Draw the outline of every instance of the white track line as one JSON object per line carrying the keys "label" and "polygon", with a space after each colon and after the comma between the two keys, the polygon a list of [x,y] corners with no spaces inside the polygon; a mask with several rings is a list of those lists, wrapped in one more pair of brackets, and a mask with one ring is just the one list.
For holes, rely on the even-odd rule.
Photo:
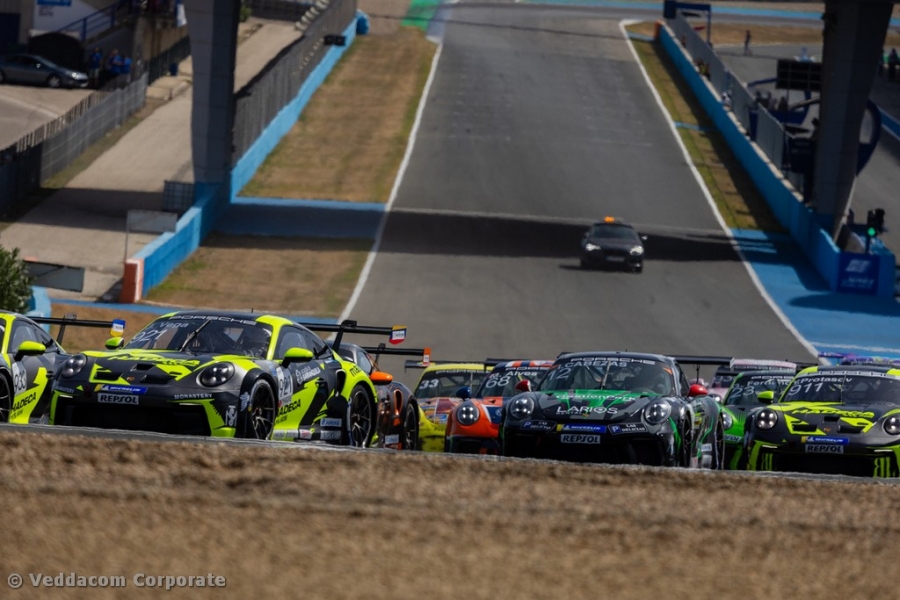
{"label": "white track line", "polygon": [[420,98],[414,122],[407,145],[406,150],[399,169],[375,237],[375,241],[369,253],[356,286],[343,312],[339,318],[338,322],[348,319],[353,310],[366,283],[380,246],[385,226],[413,151],[417,134],[419,128],[429,92],[433,82],[437,66],[442,50],[442,43],[439,43],[432,61],[430,72]]}
{"label": "white track line", "polygon": [[655,88],[634,47],[629,38],[625,27],[633,23],[642,21],[626,19],[619,22],[620,29],[648,86],[670,127],[672,134],[682,151],[684,158],[703,193],[718,223],[729,239],[757,290],[783,324],[791,333],[814,357],[818,355],[818,351],[809,341],[805,339],[773,300],[764,287],[733,236],[731,229],[727,226],[694,163],[678,132],[674,121],[669,114],[659,94]]}

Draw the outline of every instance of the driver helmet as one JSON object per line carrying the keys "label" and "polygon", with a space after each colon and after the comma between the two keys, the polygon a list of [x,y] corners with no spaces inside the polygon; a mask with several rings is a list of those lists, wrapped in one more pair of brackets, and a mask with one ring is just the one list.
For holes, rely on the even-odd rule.
{"label": "driver helmet", "polygon": [[665,393],[669,389],[667,375],[663,369],[645,367],[631,379],[630,384],[633,389],[647,389],[657,393]]}
{"label": "driver helmet", "polygon": [[265,356],[269,347],[270,334],[268,330],[258,327],[249,327],[244,331],[239,340],[239,345],[240,349],[250,356],[261,358]]}

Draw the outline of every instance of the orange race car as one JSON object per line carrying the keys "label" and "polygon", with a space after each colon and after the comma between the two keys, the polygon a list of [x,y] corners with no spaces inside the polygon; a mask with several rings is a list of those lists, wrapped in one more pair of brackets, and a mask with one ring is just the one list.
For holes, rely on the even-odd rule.
{"label": "orange race car", "polygon": [[448,415],[444,443],[444,452],[463,453],[499,454],[499,436],[500,413],[503,404],[507,399],[524,391],[530,391],[531,387],[555,361],[551,360],[525,360],[501,361],[489,359],[486,363],[495,365],[488,376],[472,395],[471,390],[461,390],[456,393],[464,400],[453,408]]}
{"label": "orange race car", "polygon": [[471,389],[477,389],[489,373],[491,367],[481,362],[433,362],[426,360],[421,362],[413,361],[406,361],[405,368],[419,368],[424,370],[413,392],[420,409],[418,449],[427,452],[440,452],[444,450],[444,439],[448,416],[453,409],[463,401],[457,394],[460,389],[467,386]]}

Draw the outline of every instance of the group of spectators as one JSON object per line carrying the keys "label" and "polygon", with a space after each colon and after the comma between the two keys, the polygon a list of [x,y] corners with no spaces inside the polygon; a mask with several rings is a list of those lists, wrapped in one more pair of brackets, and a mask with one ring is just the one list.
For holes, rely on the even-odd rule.
{"label": "group of spectators", "polygon": [[126,79],[130,78],[132,70],[132,59],[127,56],[120,54],[116,48],[105,55],[100,47],[95,47],[91,52],[88,58],[88,73],[91,87],[97,88],[102,86],[107,82],[121,76],[125,76]]}

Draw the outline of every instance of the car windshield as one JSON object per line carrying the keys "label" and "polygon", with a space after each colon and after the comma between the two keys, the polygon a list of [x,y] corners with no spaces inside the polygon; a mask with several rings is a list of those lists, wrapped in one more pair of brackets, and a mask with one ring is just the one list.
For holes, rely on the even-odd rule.
{"label": "car windshield", "polygon": [[565,358],[554,364],[546,374],[538,387],[540,391],[555,391],[575,389],[584,390],[607,390],[624,391],[653,394],[670,395],[675,392],[675,378],[671,368],[667,364],[653,360],[624,357],[589,357]]}
{"label": "car windshield", "polygon": [[813,373],[796,377],[782,396],[779,402],[840,402],[846,404],[870,403],[900,405],[900,378],[883,373],[871,372],[826,372]]}
{"label": "car windshield", "polygon": [[625,225],[609,224],[604,223],[602,224],[595,224],[592,228],[589,237],[603,239],[617,239],[637,241],[639,238],[633,229]]}
{"label": "car windshield", "polygon": [[156,320],[135,335],[124,348],[129,349],[184,351],[196,354],[237,354],[260,358],[266,355],[271,335],[271,327],[252,320],[234,317],[210,315],[195,315],[176,315]]}
{"label": "car windshield", "polygon": [[542,377],[547,368],[540,368],[524,365],[520,367],[498,367],[492,370],[482,383],[473,396],[477,398],[492,397],[510,397],[519,393],[514,387],[524,379],[528,379],[534,384]]}
{"label": "car windshield", "polygon": [[783,374],[762,374],[744,375],[737,377],[734,383],[728,391],[724,399],[724,404],[731,406],[747,406],[760,404],[758,397],[759,393],[766,391],[772,391],[776,399],[793,378],[793,373],[787,372]]}
{"label": "car windshield", "polygon": [[488,375],[487,371],[475,371],[450,370],[446,371],[435,371],[424,373],[415,390],[415,396],[420,399],[440,397],[454,397],[461,386],[469,386],[473,390],[477,389]]}

